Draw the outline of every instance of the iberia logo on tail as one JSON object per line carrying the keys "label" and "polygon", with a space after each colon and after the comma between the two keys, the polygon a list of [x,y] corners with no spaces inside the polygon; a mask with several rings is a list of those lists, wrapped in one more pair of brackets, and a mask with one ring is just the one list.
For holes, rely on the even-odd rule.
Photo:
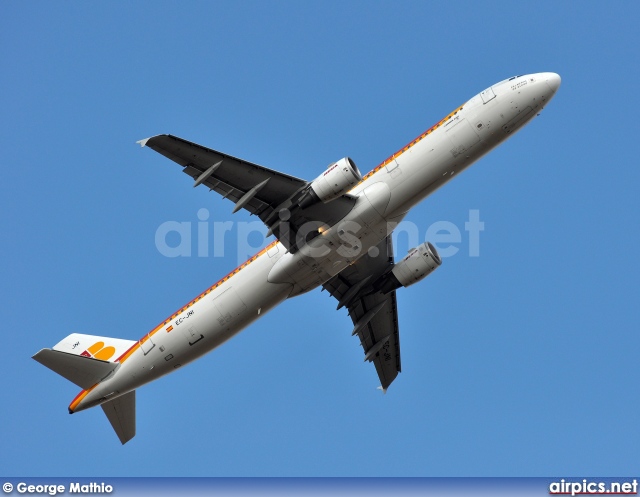
{"label": "iberia logo on tail", "polygon": [[105,342],[99,341],[80,354],[81,356],[107,361],[115,354],[116,350],[113,346],[105,346]]}

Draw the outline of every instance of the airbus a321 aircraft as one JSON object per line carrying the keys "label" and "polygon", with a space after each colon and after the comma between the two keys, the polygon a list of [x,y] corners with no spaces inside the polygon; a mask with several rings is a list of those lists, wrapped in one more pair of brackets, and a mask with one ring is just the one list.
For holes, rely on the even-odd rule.
{"label": "airbus a321 aircraft", "polygon": [[420,281],[442,264],[435,247],[427,242],[411,250],[398,262],[393,261],[391,232],[411,208],[537,116],[558,90],[561,80],[556,73],[539,73],[512,77],[490,87],[470,99],[364,176],[349,157],[336,161],[310,183],[170,135],[158,135],[139,142],[179,164],[195,182],[235,202],[234,213],[242,208],[259,217],[276,240],[181,308],[136,341],[73,333],[50,349],[41,349],[33,358],[83,389],[68,406],[70,414],[100,405],[123,445],[135,435],[135,389],[183,366],[213,350],[280,303],[321,286],[338,301],[337,308],[346,307],[353,323],[352,334],[359,336],[365,360],[374,364],[384,392],[401,370],[396,290]]}

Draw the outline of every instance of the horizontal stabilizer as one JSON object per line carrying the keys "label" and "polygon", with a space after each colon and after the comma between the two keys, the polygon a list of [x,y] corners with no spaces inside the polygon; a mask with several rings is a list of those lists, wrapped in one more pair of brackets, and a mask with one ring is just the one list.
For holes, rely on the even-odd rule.
{"label": "horizontal stabilizer", "polygon": [[103,404],[101,406],[119,439],[123,445],[135,436],[136,432],[135,401],[135,390],[128,393]]}
{"label": "horizontal stabilizer", "polygon": [[110,362],[65,352],[49,349],[42,349],[32,357],[37,361],[85,390],[100,382],[114,370],[118,365],[115,363]]}

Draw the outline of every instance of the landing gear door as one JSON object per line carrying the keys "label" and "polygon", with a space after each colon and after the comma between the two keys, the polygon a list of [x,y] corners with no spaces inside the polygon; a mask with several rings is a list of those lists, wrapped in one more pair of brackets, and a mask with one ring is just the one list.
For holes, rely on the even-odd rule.
{"label": "landing gear door", "polygon": [[490,101],[496,97],[496,96],[491,86],[489,88],[481,92],[481,97],[484,105]]}

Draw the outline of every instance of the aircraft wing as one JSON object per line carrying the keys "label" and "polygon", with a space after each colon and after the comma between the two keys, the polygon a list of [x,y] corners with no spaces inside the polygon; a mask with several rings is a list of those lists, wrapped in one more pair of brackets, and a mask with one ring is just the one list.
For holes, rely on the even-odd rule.
{"label": "aircraft wing", "polygon": [[365,354],[365,361],[373,362],[379,377],[384,392],[401,370],[399,332],[396,295],[395,290],[385,295],[380,292],[373,292],[372,283],[393,266],[393,250],[391,237],[389,236],[377,246],[378,252],[376,257],[367,254],[324,284],[323,288],[339,301],[338,309],[345,305],[354,324],[354,334],[358,335]]}
{"label": "aircraft wing", "polygon": [[203,185],[236,203],[234,212],[243,208],[253,215],[257,215],[286,247],[290,252],[295,252],[304,240],[299,240],[298,232],[311,236],[318,235],[309,226],[318,228],[325,224],[331,226],[344,217],[352,209],[356,199],[350,195],[344,195],[326,204],[321,202],[304,209],[300,208],[297,204],[309,185],[307,181],[287,175],[171,135],[159,135],[137,142],[165,156],[183,167],[183,171],[195,180],[194,186]]}

